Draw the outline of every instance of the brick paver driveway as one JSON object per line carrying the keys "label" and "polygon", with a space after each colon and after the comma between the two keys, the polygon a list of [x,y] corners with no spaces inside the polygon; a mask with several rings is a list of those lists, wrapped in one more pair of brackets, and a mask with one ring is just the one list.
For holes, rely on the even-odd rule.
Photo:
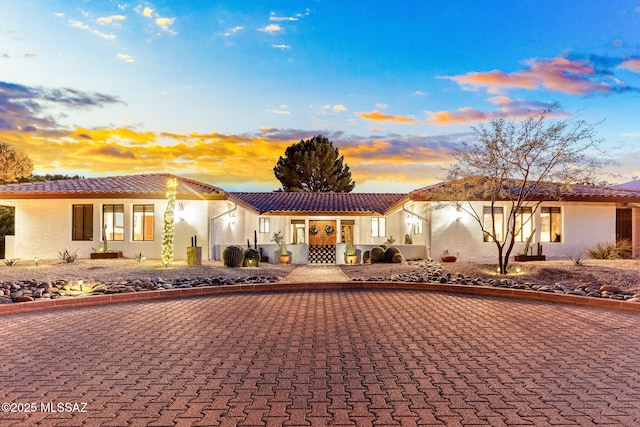
{"label": "brick paver driveway", "polygon": [[218,296],[156,302],[125,304],[3,317],[0,335],[0,402],[14,403],[3,408],[23,411],[34,402],[36,413],[0,412],[0,425],[108,425],[112,426],[233,425],[259,426],[282,425],[640,425],[640,320],[637,314],[523,301],[408,291],[363,290],[359,291],[319,291]]}

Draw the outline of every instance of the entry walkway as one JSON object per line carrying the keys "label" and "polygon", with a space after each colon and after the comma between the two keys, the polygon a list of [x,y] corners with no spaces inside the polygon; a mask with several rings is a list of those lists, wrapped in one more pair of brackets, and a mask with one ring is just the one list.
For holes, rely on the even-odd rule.
{"label": "entry walkway", "polygon": [[350,282],[351,280],[340,268],[334,265],[303,265],[298,267],[286,277],[278,283],[306,283],[341,282]]}

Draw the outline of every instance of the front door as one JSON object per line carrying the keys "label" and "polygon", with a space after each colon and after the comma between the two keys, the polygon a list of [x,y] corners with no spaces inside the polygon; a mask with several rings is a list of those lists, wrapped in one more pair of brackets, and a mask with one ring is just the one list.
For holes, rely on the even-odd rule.
{"label": "front door", "polygon": [[335,264],[336,260],[336,245],[337,241],[336,220],[309,220],[309,264]]}

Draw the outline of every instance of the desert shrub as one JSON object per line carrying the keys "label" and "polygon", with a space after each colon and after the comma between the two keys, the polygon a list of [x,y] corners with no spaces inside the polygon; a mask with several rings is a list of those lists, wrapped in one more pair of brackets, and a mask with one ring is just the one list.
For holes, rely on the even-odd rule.
{"label": "desert shrub", "polygon": [[243,267],[258,267],[259,265],[260,260],[261,256],[260,257],[260,252],[255,249],[250,248],[246,250],[245,249],[244,254]]}
{"label": "desert shrub", "polygon": [[234,245],[226,247],[222,254],[224,266],[234,268],[241,267],[243,263],[244,257],[244,251],[241,247]]}
{"label": "desert shrub", "polygon": [[384,260],[387,264],[393,262],[393,256],[398,253],[400,253],[399,249],[395,247],[390,247],[385,250],[384,256]]}
{"label": "desert shrub", "polygon": [[62,251],[58,252],[58,256],[61,261],[65,263],[74,263],[76,260],[78,256],[77,254],[77,250],[71,252],[66,249]]}
{"label": "desert shrub", "polygon": [[577,253],[572,256],[572,261],[574,265],[578,266],[582,266],[583,264],[582,254],[581,253]]}
{"label": "desert shrub", "polygon": [[4,262],[6,266],[11,266],[9,267],[15,266],[18,264],[19,260],[17,259],[5,259]]}
{"label": "desert shrub", "polygon": [[381,247],[375,247],[371,249],[371,263],[380,263],[384,262],[385,258],[385,254],[384,256],[385,251],[386,250]]}
{"label": "desert shrub", "polygon": [[630,258],[632,253],[632,243],[627,238],[616,242],[598,242],[591,248],[587,250],[588,256],[593,259],[623,259]]}

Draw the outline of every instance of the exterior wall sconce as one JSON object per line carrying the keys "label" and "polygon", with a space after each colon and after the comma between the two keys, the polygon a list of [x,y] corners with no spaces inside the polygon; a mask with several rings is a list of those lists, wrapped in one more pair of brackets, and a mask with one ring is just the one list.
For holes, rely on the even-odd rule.
{"label": "exterior wall sconce", "polygon": [[185,210],[184,205],[181,201],[180,203],[179,201],[177,209],[178,213],[178,217],[179,221],[184,221],[185,219]]}
{"label": "exterior wall sconce", "polygon": [[36,267],[40,266],[39,265],[39,257],[35,256],[37,257],[34,257],[34,262]]}
{"label": "exterior wall sconce", "polygon": [[462,208],[458,205],[456,208],[456,222],[460,222],[462,218]]}
{"label": "exterior wall sconce", "polygon": [[230,212],[229,215],[229,225],[235,225],[236,221],[236,213],[234,212]]}

